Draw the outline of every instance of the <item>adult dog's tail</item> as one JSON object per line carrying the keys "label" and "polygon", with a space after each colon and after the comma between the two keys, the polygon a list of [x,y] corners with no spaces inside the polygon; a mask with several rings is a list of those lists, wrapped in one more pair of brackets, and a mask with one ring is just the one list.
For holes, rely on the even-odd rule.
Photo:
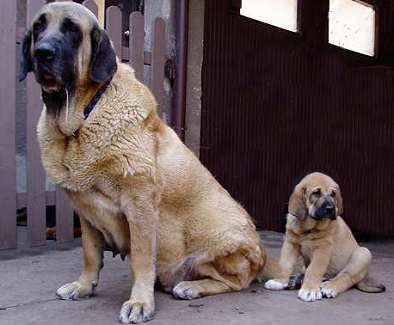
{"label": "adult dog's tail", "polygon": [[384,285],[378,282],[374,279],[368,276],[356,284],[356,288],[361,291],[369,293],[380,293],[385,291],[386,289]]}
{"label": "adult dog's tail", "polygon": [[279,277],[280,275],[280,268],[277,260],[269,256],[263,246],[261,244],[261,249],[264,253],[263,255],[265,260],[263,265],[256,277],[256,279],[260,282]]}

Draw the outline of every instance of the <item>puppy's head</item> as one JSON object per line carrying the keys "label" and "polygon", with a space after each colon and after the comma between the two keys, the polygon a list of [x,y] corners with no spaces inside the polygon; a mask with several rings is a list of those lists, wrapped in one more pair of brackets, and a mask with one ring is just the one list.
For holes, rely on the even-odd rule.
{"label": "puppy's head", "polygon": [[313,173],[306,176],[295,188],[291,196],[290,197],[288,210],[290,214],[294,215],[301,220],[303,220],[308,217],[316,220],[329,219],[335,220],[337,216],[342,214],[343,210],[342,198],[338,184],[330,177],[321,173]]}
{"label": "puppy's head", "polygon": [[78,86],[82,86],[88,82],[100,83],[110,78],[117,70],[116,56],[106,31],[100,28],[94,15],[84,6],[71,2],[55,2],[43,6],[36,15],[23,41],[20,75],[20,80],[25,79],[28,72],[33,71],[37,81],[47,93],[56,92]]}

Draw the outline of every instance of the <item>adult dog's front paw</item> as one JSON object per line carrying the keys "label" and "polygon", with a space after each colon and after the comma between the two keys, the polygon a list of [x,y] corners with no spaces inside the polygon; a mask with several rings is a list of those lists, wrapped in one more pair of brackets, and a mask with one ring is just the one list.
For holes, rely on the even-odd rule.
{"label": "adult dog's front paw", "polygon": [[135,299],[130,299],[123,304],[120,311],[119,321],[124,324],[135,324],[152,320],[154,316],[154,311],[155,307],[152,298],[152,302],[137,302],[133,300]]}
{"label": "adult dog's front paw", "polygon": [[327,282],[323,282],[321,286],[321,292],[323,297],[328,298],[335,298],[338,294],[338,293],[335,288],[332,281],[325,281]]}
{"label": "adult dog's front paw", "polygon": [[300,289],[298,293],[298,298],[299,298],[304,301],[309,302],[317,301],[322,299],[322,294],[319,287],[316,289]]}
{"label": "adult dog's front paw", "polygon": [[56,291],[56,295],[61,299],[66,300],[75,300],[79,298],[88,297],[93,295],[95,286],[93,284],[87,285],[89,284],[83,284],[77,281],[74,282],[65,284]]}
{"label": "adult dog's front paw", "polygon": [[272,279],[265,282],[264,287],[266,289],[276,291],[280,290],[284,290],[288,285],[288,283],[277,279]]}

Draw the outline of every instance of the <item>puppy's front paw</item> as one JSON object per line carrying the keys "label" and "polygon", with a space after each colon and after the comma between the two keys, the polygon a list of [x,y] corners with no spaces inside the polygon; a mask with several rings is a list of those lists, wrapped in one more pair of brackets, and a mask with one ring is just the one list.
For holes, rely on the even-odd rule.
{"label": "puppy's front paw", "polygon": [[197,298],[201,297],[200,296],[200,294],[193,285],[193,281],[183,281],[179,283],[173,288],[173,295],[176,299],[189,300]]}
{"label": "puppy's front paw", "polygon": [[334,287],[332,282],[330,281],[325,281],[327,282],[323,282],[321,286],[321,292],[323,297],[328,298],[335,298],[338,294],[338,293]]}
{"label": "puppy's front paw", "polygon": [[136,302],[131,299],[123,304],[120,311],[119,321],[124,324],[135,324],[152,320],[154,316],[154,311],[155,307],[153,302]]}
{"label": "puppy's front paw", "polygon": [[320,290],[320,288],[316,289],[300,289],[298,293],[298,298],[299,298],[304,301],[309,302],[317,301],[322,299],[322,294]]}
{"label": "puppy's front paw", "polygon": [[287,288],[288,283],[277,279],[272,279],[265,282],[264,287],[266,289],[276,291],[281,290],[285,290],[283,289]]}
{"label": "puppy's front paw", "polygon": [[93,295],[95,285],[89,285],[83,284],[77,281],[74,282],[70,283],[68,283],[60,287],[56,292],[56,294],[60,299],[65,300],[75,300],[79,298],[88,297]]}

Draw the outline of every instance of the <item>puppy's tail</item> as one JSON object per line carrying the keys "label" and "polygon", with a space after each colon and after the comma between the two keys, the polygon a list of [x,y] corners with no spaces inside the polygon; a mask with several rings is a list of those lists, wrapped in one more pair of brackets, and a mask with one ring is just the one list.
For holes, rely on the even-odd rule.
{"label": "puppy's tail", "polygon": [[386,289],[384,285],[378,282],[374,279],[368,276],[356,284],[356,288],[361,291],[369,293],[380,293],[385,291]]}

